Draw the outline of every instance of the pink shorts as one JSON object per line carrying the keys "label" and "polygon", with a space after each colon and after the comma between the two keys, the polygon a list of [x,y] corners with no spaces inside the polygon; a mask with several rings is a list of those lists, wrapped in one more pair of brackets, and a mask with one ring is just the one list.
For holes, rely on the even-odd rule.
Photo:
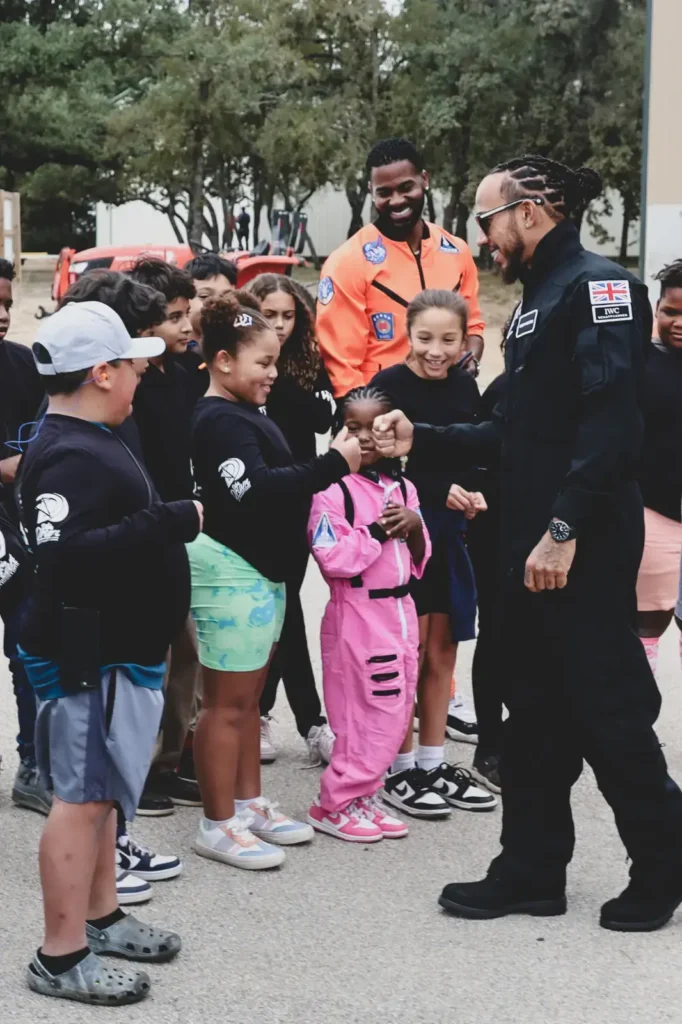
{"label": "pink shorts", "polygon": [[676,607],[680,575],[680,561],[682,553],[682,524],[645,507],[645,546],[637,582],[637,599],[639,611],[667,611]]}

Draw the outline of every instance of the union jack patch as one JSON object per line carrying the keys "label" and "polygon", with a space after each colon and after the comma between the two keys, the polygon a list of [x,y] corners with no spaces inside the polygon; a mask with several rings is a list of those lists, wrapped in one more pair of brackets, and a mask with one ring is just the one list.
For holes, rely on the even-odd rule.
{"label": "union jack patch", "polygon": [[590,301],[592,306],[599,305],[611,305],[629,303],[631,302],[629,282],[625,280],[615,280],[613,281],[597,281],[589,282]]}

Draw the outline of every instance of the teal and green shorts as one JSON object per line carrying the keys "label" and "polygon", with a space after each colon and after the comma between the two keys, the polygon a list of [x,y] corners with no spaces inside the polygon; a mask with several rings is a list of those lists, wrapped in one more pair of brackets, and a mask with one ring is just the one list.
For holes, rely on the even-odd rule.
{"label": "teal and green shorts", "polygon": [[191,611],[196,624],[199,660],[204,667],[220,671],[233,672],[254,671],[265,666],[270,658],[271,650],[280,637],[286,607],[285,584],[271,582],[237,554],[205,534],[200,534],[196,540],[187,545],[192,581]]}

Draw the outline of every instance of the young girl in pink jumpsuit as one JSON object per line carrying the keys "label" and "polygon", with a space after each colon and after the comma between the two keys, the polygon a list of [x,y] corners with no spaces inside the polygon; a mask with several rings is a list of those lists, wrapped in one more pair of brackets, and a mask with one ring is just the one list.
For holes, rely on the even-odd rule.
{"label": "young girl in pink jumpsuit", "polygon": [[322,775],[320,797],[309,810],[308,821],[316,829],[350,842],[373,842],[407,835],[407,826],[389,813],[377,796],[385,774],[397,754],[412,714],[418,671],[418,625],[414,603],[409,593],[410,575],[421,576],[430,554],[430,541],[419,511],[417,494],[413,484],[402,477],[397,461],[382,460],[375,448],[372,433],[374,419],[391,408],[390,398],[373,386],[352,390],[343,404],[343,422],[351,436],[358,436],[362,453],[362,469],[314,497],[308,527],[309,543],[332,593],[321,626],[324,697],[331,727],[336,737],[331,762]]}

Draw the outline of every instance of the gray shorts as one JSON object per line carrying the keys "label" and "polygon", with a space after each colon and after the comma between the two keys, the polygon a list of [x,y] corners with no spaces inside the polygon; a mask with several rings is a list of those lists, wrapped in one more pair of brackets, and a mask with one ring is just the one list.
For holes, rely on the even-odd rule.
{"label": "gray shorts", "polygon": [[160,723],[163,706],[163,693],[133,684],[121,669],[104,673],[99,690],[84,692],[42,702],[39,706],[35,734],[37,762],[44,784],[65,802],[77,804],[105,801],[119,802],[127,821],[133,821],[148,772]]}

